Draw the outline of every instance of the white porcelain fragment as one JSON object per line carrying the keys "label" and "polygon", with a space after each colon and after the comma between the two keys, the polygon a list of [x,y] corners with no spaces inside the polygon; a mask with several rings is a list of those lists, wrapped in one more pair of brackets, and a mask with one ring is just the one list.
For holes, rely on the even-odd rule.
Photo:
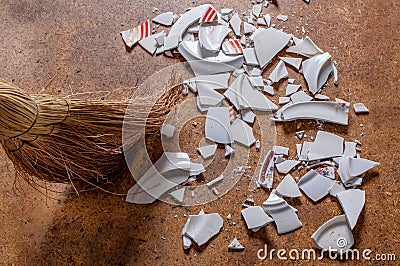
{"label": "white porcelain fragment", "polygon": [[229,109],[228,107],[210,107],[208,110],[206,119],[205,128],[205,137],[208,139],[213,141],[217,143],[225,144],[229,144],[233,142],[233,136],[231,132]]}
{"label": "white porcelain fragment", "polygon": [[307,60],[302,63],[303,69],[303,74],[307,82],[309,90],[312,94],[316,94],[322,87],[326,83],[329,76],[332,72],[332,68],[331,55],[327,53],[317,55]]}
{"label": "white porcelain fragment", "polygon": [[258,90],[252,86],[248,77],[245,77],[239,85],[239,92],[237,96],[238,98],[237,100],[239,105],[239,109],[246,109],[251,108],[252,110],[265,111],[273,111],[279,109],[276,105]]}
{"label": "white porcelain fragment", "polygon": [[188,237],[199,246],[200,246],[206,243],[213,237],[219,233],[223,225],[223,220],[218,213],[211,213],[213,214],[208,214],[190,215],[189,217],[190,219],[186,230],[184,235]]}
{"label": "white porcelain fragment", "polygon": [[210,83],[200,82],[202,83],[196,83],[196,86],[198,94],[198,98],[200,102],[201,105],[206,106],[218,106],[224,98],[223,95],[222,95],[213,89],[212,85],[208,84]]}
{"label": "white porcelain fragment", "polygon": [[336,86],[338,86],[338,71],[334,63],[332,63],[332,70],[334,82],[335,87]]}
{"label": "white porcelain fragment", "polygon": [[233,9],[229,8],[225,8],[221,9],[220,13],[223,15],[228,15],[232,13]]}
{"label": "white porcelain fragment", "polygon": [[175,128],[173,125],[166,124],[164,123],[161,128],[161,135],[162,135],[168,138],[172,138],[174,134]]}
{"label": "white porcelain fragment", "polygon": [[243,24],[244,34],[249,34],[253,33],[256,29],[257,28],[253,25],[249,23],[245,22]]}
{"label": "white porcelain fragment", "polygon": [[284,155],[277,155],[279,156],[275,156],[275,164],[278,164],[283,162],[286,161],[283,156]]}
{"label": "white porcelain fragment", "polygon": [[[319,174],[327,178],[329,178],[333,180],[335,180],[335,174],[334,167],[330,165],[323,165],[323,166],[316,168],[315,171]],[[311,165],[311,164],[307,167],[313,167],[316,165]],[[319,164],[323,164],[326,162],[322,162]],[[326,161],[329,162],[331,161]]]}
{"label": "white porcelain fragment", "polygon": [[250,109],[245,109],[241,110],[241,116],[242,120],[248,123],[254,123],[255,118],[256,116],[252,110]]}
{"label": "white porcelain fragment", "polygon": [[279,20],[284,21],[284,22],[288,20],[288,16],[287,15],[279,14],[277,16],[278,21]]}
{"label": "white porcelain fragment", "polygon": [[279,173],[283,174],[287,174],[288,173],[295,167],[299,164],[300,164],[300,161],[292,160],[285,160],[285,161],[275,165],[275,166]]}
{"label": "white porcelain fragment", "polygon": [[208,186],[206,187],[211,187],[218,183],[219,182],[223,181],[224,177],[225,176],[221,175],[216,178],[210,181],[206,184]]}
{"label": "white porcelain fragment", "polygon": [[212,22],[217,21],[217,12],[213,6],[210,6],[206,9],[205,9],[202,15],[199,20],[200,23],[208,23]]}
{"label": "white porcelain fragment", "polygon": [[236,39],[231,39],[222,43],[222,51],[227,55],[238,55],[243,54],[243,48],[239,41]]}
{"label": "white porcelain fragment", "polygon": [[254,17],[255,16],[257,19],[260,15],[262,10],[262,4],[255,4],[257,5],[253,5],[252,13]]}
{"label": "white porcelain fragment", "polygon": [[288,84],[286,88],[286,96],[290,96],[292,94],[296,92],[300,89],[301,85],[293,84]]}
{"label": "white porcelain fragment", "polygon": [[191,90],[194,92],[197,92],[197,88],[196,85],[202,83],[206,84],[208,88],[213,90],[220,89],[227,89],[228,87],[228,83],[230,75],[231,74],[227,72],[225,73],[216,74],[210,75],[204,75],[195,77],[184,81],[184,83],[189,85]]}
{"label": "white porcelain fragment", "polygon": [[217,188],[216,187],[212,187],[211,191],[212,191],[214,195],[219,196],[219,192]]}
{"label": "white porcelain fragment", "polygon": [[245,201],[242,205],[242,207],[247,208],[251,206],[254,206],[254,197],[253,199],[252,195],[251,195],[247,197]]}
{"label": "white porcelain fragment", "polygon": [[246,147],[250,147],[256,141],[254,137],[252,128],[248,125],[242,120],[241,119],[237,119],[232,123],[231,128],[232,135],[234,140],[246,146]]}
{"label": "white porcelain fragment", "polygon": [[369,112],[369,111],[367,107],[362,103],[356,103],[352,105],[354,106],[353,107],[356,114],[370,113]]}
{"label": "white porcelain fragment", "polygon": [[288,84],[294,84],[295,80],[296,79],[290,78],[288,80]]}
{"label": "white porcelain fragment", "polygon": [[258,61],[256,56],[255,49],[253,48],[246,48],[244,49],[243,50],[243,54],[245,61],[247,65],[256,66],[258,65]]}
{"label": "white porcelain fragment", "polygon": [[346,190],[342,183],[339,181],[335,181],[332,186],[329,190],[329,194],[332,196],[336,197],[338,193],[339,193]]}
{"label": "white porcelain fragment", "polygon": [[295,104],[295,103],[308,102],[312,100],[313,98],[305,93],[304,91],[299,91],[294,93],[290,96],[291,102]]}
{"label": "white porcelain fragment", "polygon": [[282,234],[290,232],[295,230],[301,227],[302,225],[301,221],[299,220],[294,208],[287,203],[287,202],[275,194],[271,193],[268,199],[264,202],[262,206],[266,213],[270,215],[274,221],[276,225],[278,234]]}
{"label": "white porcelain fragment", "polygon": [[292,46],[287,49],[286,52],[294,53],[309,57],[309,58],[319,54],[323,54],[323,51],[318,47],[315,44],[307,35],[303,40],[298,39],[295,46]]}
{"label": "white porcelain fragment", "polygon": [[288,72],[283,61],[279,61],[279,62],[275,68],[274,69],[269,76],[269,79],[273,82],[275,83],[280,81],[281,79],[289,77],[288,76]]}
{"label": "white porcelain fragment", "polygon": [[183,188],[181,188],[170,193],[170,196],[179,203],[182,204],[184,200],[185,188],[184,186]]}
{"label": "white porcelain fragment", "polygon": [[130,48],[137,42],[143,39],[148,38],[151,34],[151,23],[149,19],[142,24],[134,28],[124,31],[120,32],[121,36],[123,39],[126,45]]}
{"label": "white porcelain fragment", "polygon": [[361,158],[353,158],[345,156],[343,156],[339,161],[338,173],[343,183],[346,187],[351,186],[353,185],[352,181],[353,181],[361,176],[369,170],[374,167],[379,165],[379,163],[365,159]]}
{"label": "white porcelain fragment", "polygon": [[165,33],[163,32],[157,34],[151,35],[148,37],[139,41],[139,45],[150,54],[153,56],[159,46],[156,40],[156,38],[163,38],[164,35],[165,37]]}
{"label": "white porcelain fragment", "polygon": [[276,192],[280,195],[284,197],[292,197],[290,198],[298,197],[302,195],[297,184],[293,178],[290,174],[287,174],[277,187],[276,190]]}
{"label": "white porcelain fragment", "polygon": [[257,76],[255,77],[248,77],[249,80],[251,84],[254,88],[263,88],[264,84],[263,79],[261,76]]}
{"label": "white porcelain fragment", "polygon": [[210,145],[204,146],[197,148],[197,150],[204,159],[207,159],[213,156],[214,156],[215,153],[217,149],[217,144],[214,144]]}
{"label": "white porcelain fragment", "polygon": [[240,30],[242,22],[239,15],[236,12],[232,17],[229,22],[231,27],[234,32],[234,33],[236,36],[240,36]]}
{"label": "white porcelain fragment", "polygon": [[231,250],[236,251],[240,251],[244,250],[244,246],[236,239],[238,238],[234,238],[232,242],[228,245],[228,249]]}
{"label": "white porcelain fragment", "polygon": [[314,170],[311,170],[308,172],[299,180],[298,185],[299,187],[309,198],[315,202],[317,202],[328,194],[335,181],[325,177],[319,174]]}
{"label": "white porcelain fragment", "polygon": [[264,15],[264,18],[268,27],[270,27],[271,23],[271,18],[270,14],[266,13],[268,14]]}
{"label": "white porcelain fragment", "polygon": [[304,136],[305,132],[303,129],[302,131],[298,131],[295,133],[298,139],[301,140]]}
{"label": "white porcelain fragment", "polygon": [[234,149],[230,146],[229,145],[225,145],[225,154],[224,156],[226,157],[232,155],[234,153]]}
{"label": "white porcelain fragment", "polygon": [[164,45],[163,47],[164,51],[172,50],[173,49],[177,48],[181,39],[181,36],[178,34],[172,34],[174,35],[169,34],[168,36],[164,38]]}
{"label": "white porcelain fragment", "polygon": [[156,17],[152,19],[153,22],[166,26],[171,26],[173,24],[174,16],[173,12],[166,12],[161,14],[160,14],[156,16]]}
{"label": "white porcelain fragment", "polygon": [[309,151],[308,156],[308,160],[317,160],[330,158],[335,157],[342,156],[343,152],[343,145],[344,139],[341,137],[331,133],[323,131],[318,131],[314,142]]}
{"label": "white porcelain fragment", "polygon": [[156,34],[155,33],[154,38],[158,46],[162,46],[164,45],[165,33],[163,30],[160,34]]}
{"label": "white porcelain fragment", "polygon": [[222,44],[222,43],[226,37],[231,31],[232,30],[227,27],[222,25],[209,25],[205,26],[201,25],[199,29],[199,42],[201,47],[213,53],[218,53]]}
{"label": "white porcelain fragment", "polygon": [[289,148],[281,146],[274,146],[274,149],[275,155],[281,155],[288,156],[289,150]]}
{"label": "white porcelain fragment", "polygon": [[192,176],[196,176],[206,171],[205,170],[205,169],[203,165],[199,163],[190,162],[190,171],[189,175]]}
{"label": "white porcelain fragment", "polygon": [[301,153],[299,159],[301,161],[308,161],[308,153],[311,148],[313,144],[312,142],[305,141],[302,146]]}
{"label": "white porcelain fragment", "polygon": [[264,85],[263,91],[267,93],[272,96],[274,95],[274,88],[272,86],[268,85]]}
{"label": "white porcelain fragment", "polygon": [[279,97],[278,99],[279,105],[284,105],[290,102],[291,101],[290,97]]}
{"label": "white porcelain fragment", "polygon": [[261,167],[257,182],[263,187],[266,188],[271,189],[273,184],[274,178],[274,156],[275,154],[273,150],[270,150],[265,157]]}
{"label": "white porcelain fragment", "polygon": [[202,5],[195,7],[181,15],[171,28],[168,36],[177,35],[179,35],[181,39],[183,35],[186,30],[192,25],[200,19],[206,9],[207,9],[212,6],[208,4],[204,4],[206,5]]}
{"label": "white porcelain fragment", "polygon": [[260,25],[264,26],[268,25],[267,24],[264,18],[259,18],[257,19],[257,23],[260,27]]}
{"label": "white porcelain fragment", "polygon": [[263,68],[274,58],[276,54],[286,46],[292,36],[281,31],[277,30],[273,28],[269,28],[259,32],[254,38],[254,46],[259,64]]}
{"label": "white porcelain fragment", "polygon": [[273,221],[273,219],[266,214],[262,207],[258,206],[249,206],[241,211],[241,213],[246,223],[248,229],[260,228]]}
{"label": "white porcelain fragment", "polygon": [[350,229],[354,228],[357,222],[359,216],[364,206],[365,202],[365,191],[358,189],[351,189],[337,193],[336,197],[337,197],[339,201],[346,216]]}
{"label": "white porcelain fragment", "polygon": [[315,94],[314,97],[315,99],[320,100],[329,100],[330,98],[328,96],[320,94]]}
{"label": "white porcelain fragment", "polygon": [[356,156],[356,147],[357,143],[355,142],[347,142],[346,140],[345,144],[344,153],[343,151],[343,156],[354,157]]}

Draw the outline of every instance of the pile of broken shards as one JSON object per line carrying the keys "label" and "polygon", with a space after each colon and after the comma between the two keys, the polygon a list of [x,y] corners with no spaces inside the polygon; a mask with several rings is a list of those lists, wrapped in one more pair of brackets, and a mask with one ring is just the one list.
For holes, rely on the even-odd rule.
{"label": "pile of broken shards", "polygon": [[[339,99],[332,101],[322,93],[331,75],[336,86],[338,82],[338,72],[330,54],[323,51],[307,36],[301,39],[276,28],[267,12],[263,13],[269,4],[257,1],[249,11],[241,15],[228,8],[217,11],[210,3],[191,8],[179,15],[169,12],[163,13],[134,28],[120,32],[125,43],[130,49],[137,43],[152,55],[164,54],[170,57],[179,53],[188,63],[196,76],[183,82],[183,93],[187,94],[189,90],[197,95],[197,108],[202,112],[206,112],[205,138],[215,143],[197,149],[204,159],[211,159],[218,148],[217,144],[224,144],[226,157],[234,154],[232,143],[236,142],[250,148],[253,144],[260,150],[260,142],[254,138],[252,126],[256,117],[255,112],[274,112],[273,120],[279,122],[307,119],[348,126],[349,103]],[[297,160],[287,160],[288,148],[277,146],[266,155],[257,182],[258,187],[273,188],[275,167],[278,173],[286,175],[281,182],[262,205],[247,204],[241,212],[249,230],[255,231],[274,221],[279,235],[301,228],[302,224],[298,218],[296,209],[288,204],[284,198],[300,197],[302,191],[315,203],[329,194],[338,199],[345,213],[326,222],[311,237],[318,248],[336,247],[343,253],[355,243],[351,232],[364,205],[365,192],[356,188],[361,184],[363,175],[378,163],[360,158],[357,154],[356,142],[345,142],[343,138],[327,132],[319,131],[314,142],[305,141],[301,144],[296,145]],[[179,204],[184,204],[187,190],[184,185],[196,181],[196,176],[206,171],[202,164],[192,162],[187,153],[165,152],[161,158],[148,170],[128,192],[127,201],[140,204],[150,203],[167,193]],[[200,214],[190,216],[182,232],[184,247],[189,248],[194,241],[199,247],[219,232],[223,224],[221,217],[217,214]],[[274,95],[274,85],[286,79],[287,83],[285,95],[279,98],[280,109],[268,96]],[[289,75],[287,66],[303,75],[308,89],[302,89]],[[300,169],[306,167],[310,170],[297,181],[288,173],[296,167]],[[174,125],[163,124],[160,133],[170,139],[174,134]],[[207,184],[211,192],[218,196],[217,185],[225,180],[220,176]],[[353,106],[356,114],[370,112],[361,102]],[[262,78],[264,71],[270,68],[272,60],[279,60],[266,79]],[[233,250],[242,250],[243,246],[235,238],[229,246]],[[156,32],[160,25],[171,27],[168,32]],[[295,133],[300,140],[306,135],[303,130]],[[289,17],[279,14],[276,19],[286,21]],[[341,181],[335,180],[335,170],[340,177]],[[284,49],[287,56],[277,56]],[[190,197],[195,197],[193,190]]]}

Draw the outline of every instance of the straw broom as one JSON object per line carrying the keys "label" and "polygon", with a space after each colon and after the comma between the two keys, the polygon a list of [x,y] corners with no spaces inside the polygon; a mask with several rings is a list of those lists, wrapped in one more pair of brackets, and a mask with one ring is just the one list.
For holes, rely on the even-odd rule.
{"label": "straw broom", "polygon": [[[98,186],[111,183],[114,179],[120,177],[126,167],[124,156],[124,149],[129,149],[140,136],[122,145],[122,130],[126,110],[129,104],[131,108],[138,110],[148,110],[148,101],[144,99],[134,99],[133,106],[127,101],[86,100],[59,98],[49,95],[32,96],[25,93],[20,89],[0,80],[0,140],[7,155],[13,163],[17,175],[34,185],[36,179],[52,182],[65,183],[71,183],[75,188],[74,183],[81,182],[92,184]],[[171,90],[160,98],[152,107],[151,113],[145,119],[142,115],[132,116],[128,119],[129,127],[146,125],[146,132],[152,134],[156,133],[171,108],[181,95]]]}

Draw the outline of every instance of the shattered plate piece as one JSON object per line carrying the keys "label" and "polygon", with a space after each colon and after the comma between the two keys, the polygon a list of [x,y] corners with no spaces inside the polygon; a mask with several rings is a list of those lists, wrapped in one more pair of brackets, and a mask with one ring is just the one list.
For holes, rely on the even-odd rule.
{"label": "shattered plate piece", "polygon": [[325,177],[319,174],[314,170],[311,170],[308,172],[299,180],[298,185],[301,190],[311,199],[315,202],[317,202],[328,194],[335,181]]}
{"label": "shattered plate piece", "polygon": [[264,226],[268,223],[273,221],[273,219],[266,214],[262,207],[258,206],[249,206],[249,207],[242,210],[241,213],[246,223],[248,229],[250,229],[259,228]]}
{"label": "shattered plate piece", "polygon": [[249,80],[252,86],[256,88],[260,88],[260,89],[264,87],[264,85],[263,78],[261,76],[257,76],[255,77],[248,77]]}
{"label": "shattered plate piece", "polygon": [[256,56],[255,49],[253,48],[245,48],[244,50],[243,48],[243,53],[245,61],[247,65],[256,66],[258,65],[258,61]]}
{"label": "shattered plate piece", "polygon": [[335,182],[330,189],[329,192],[330,195],[336,197],[338,193],[339,193],[346,190],[342,183],[339,181],[335,181]]}
{"label": "shattered plate piece", "polygon": [[286,90],[286,96],[290,96],[292,94],[296,92],[300,89],[301,85],[292,84],[288,84]]}
{"label": "shattered plate piece", "polygon": [[269,79],[273,82],[275,83],[280,81],[281,79],[289,77],[288,76],[288,72],[283,61],[280,60],[279,62],[272,72],[269,76]]}
{"label": "shattered plate piece", "polygon": [[210,145],[204,146],[197,148],[197,150],[204,159],[207,159],[213,156],[214,156],[215,153],[217,148],[217,144],[214,144]]}
{"label": "shattered plate piece", "polygon": [[288,20],[288,16],[287,15],[279,14],[278,16],[277,14],[277,19],[285,22],[286,21]]}
{"label": "shattered plate piece", "polygon": [[184,200],[185,187],[181,188],[170,193],[170,196],[179,203],[182,204]]}
{"label": "shattered plate piece", "polygon": [[323,167],[316,168],[315,171],[319,174],[325,177],[329,178],[333,180],[335,180],[335,176],[334,167],[332,166],[321,166]]}
{"label": "shattered plate piece", "polygon": [[229,8],[225,8],[221,9],[221,14],[224,15],[228,15],[232,13],[233,9]]}
{"label": "shattered plate piece", "polygon": [[359,216],[364,206],[365,202],[365,191],[358,189],[351,189],[337,193],[336,197],[337,197],[341,205],[343,210],[345,213],[350,229],[354,228],[357,222]]}
{"label": "shattered plate piece", "polygon": [[303,129],[302,131],[298,131],[295,133],[298,139],[301,140],[304,136],[305,132]]}
{"label": "shattered plate piece", "polygon": [[205,169],[203,165],[199,163],[190,162],[190,174],[188,175],[192,176],[196,176],[206,171],[205,170]]}
{"label": "shattered plate piece", "polygon": [[230,20],[229,23],[236,36],[241,36],[240,31],[242,20],[241,22],[240,16],[236,13],[235,13]]}
{"label": "shattered plate piece", "polygon": [[269,28],[266,30],[260,31],[254,38],[254,46],[258,61],[261,67],[264,68],[275,56],[275,55],[287,45],[291,37],[292,36],[281,31],[277,30],[273,28]]}
{"label": "shattered plate piece", "polygon": [[329,158],[342,156],[343,152],[343,145],[344,139],[341,137],[331,133],[323,131],[318,131],[314,142],[309,151],[308,155],[308,159],[312,161],[312,160],[316,160],[325,159]]}
{"label": "shattered plate piece", "polygon": [[164,38],[165,34],[166,33],[162,32],[157,34],[151,35],[148,37],[139,41],[139,45],[149,53],[149,54],[154,55],[158,47],[157,38]]}
{"label": "shattered plate piece", "polygon": [[234,251],[240,251],[244,250],[244,246],[242,245],[241,244],[237,239],[238,238],[234,238],[232,242],[228,245],[228,249]]}
{"label": "shattered plate piece", "polygon": [[227,55],[238,55],[243,54],[243,48],[239,41],[236,39],[231,39],[222,43],[222,51]]}
{"label": "shattered plate piece", "polygon": [[267,154],[264,159],[258,178],[258,182],[261,186],[266,188],[271,189],[273,184],[274,178],[274,157],[275,153],[271,149]]}
{"label": "shattered plate piece", "polygon": [[312,100],[313,98],[308,95],[303,91],[298,91],[300,92],[296,92],[291,95],[290,98],[293,103],[308,102]]}
{"label": "shattered plate piece", "polygon": [[239,92],[237,96],[238,98],[237,100],[239,105],[239,109],[246,109],[251,108],[252,110],[265,111],[273,111],[279,109],[276,105],[257,89],[253,88],[248,77],[244,77],[242,82],[239,86]]}
{"label": "shattered plate piece", "polygon": [[164,45],[163,47],[164,51],[168,51],[177,48],[181,39],[181,36],[178,34],[172,34],[174,35],[169,34],[168,36],[164,38]]}
{"label": "shattered plate piece", "polygon": [[226,72],[228,73],[223,73],[211,75],[208,75],[198,76],[184,81],[184,84],[188,84],[190,89],[194,92],[197,92],[197,88],[196,85],[202,83],[204,83],[208,88],[213,90],[222,89],[227,89],[228,87],[228,83],[230,75],[230,73]]}
{"label": "shattered plate piece", "polygon": [[278,234],[282,234],[290,232],[295,230],[301,227],[302,225],[301,221],[299,220],[297,215],[293,207],[291,206],[284,200],[275,194],[271,193],[269,197],[263,204],[263,208],[272,218],[277,226],[277,230]]}
{"label": "shattered plate piece", "polygon": [[251,195],[247,197],[245,201],[242,205],[242,207],[247,208],[251,206],[254,206],[255,202],[254,204],[254,200],[252,196]]}
{"label": "shattered plate piece", "polygon": [[186,230],[184,235],[188,237],[199,246],[200,246],[206,243],[213,237],[219,233],[223,225],[223,220],[218,213],[211,213],[213,214],[208,214],[190,215],[189,217],[190,219]]}
{"label": "shattered plate piece", "polygon": [[217,183],[221,181],[223,181],[224,177],[225,176],[221,175],[216,178],[212,180],[206,184],[208,186],[206,187],[211,187]]}
{"label": "shattered plate piece", "polygon": [[229,145],[225,145],[225,154],[224,156],[226,157],[232,155],[234,153],[234,149],[230,146]]}
{"label": "shattered plate piece", "polygon": [[295,46],[292,46],[287,49],[286,52],[294,53],[309,57],[309,58],[319,54],[323,54],[323,51],[318,47],[315,44],[307,35],[304,40],[302,40],[298,39]]}
{"label": "shattered plate piece", "polygon": [[316,94],[322,87],[326,83],[329,76],[333,71],[332,67],[331,56],[327,51],[326,53],[317,55],[307,60],[302,63],[303,69],[303,74],[307,82],[309,90],[312,94]]}
{"label": "shattered plate piece", "polygon": [[264,26],[268,25],[267,24],[264,18],[259,18],[257,19],[257,23],[260,27],[260,25]]}
{"label": "shattered plate piece", "polygon": [[274,149],[275,155],[283,155],[288,156],[289,150],[289,148],[281,146],[274,146]]}
{"label": "shattered plate piece", "polygon": [[203,48],[213,53],[215,53],[219,52],[221,45],[225,38],[231,31],[232,30],[227,27],[222,25],[215,25],[205,26],[201,25],[199,29],[199,42],[202,48]]}
{"label": "shattered plate piece", "polygon": [[329,100],[330,98],[328,96],[320,94],[316,94],[315,96],[314,94],[314,98],[318,100]]}
{"label": "shattered plate piece", "polygon": [[167,124],[163,124],[161,128],[161,135],[162,135],[168,138],[172,138],[175,130],[175,127],[172,125]]}
{"label": "shattered plate piece", "polygon": [[207,23],[212,22],[217,20],[217,13],[213,6],[209,6],[203,13],[199,21],[201,23]]}
{"label": "shattered plate piece", "polygon": [[147,20],[147,21],[140,25],[135,28],[120,32],[121,35],[126,45],[130,48],[137,42],[150,36],[151,34],[151,24],[150,20]]}
{"label": "shattered plate piece", "polygon": [[293,178],[290,174],[287,174],[278,186],[277,185],[276,191],[278,194],[284,197],[292,197],[290,198],[298,197],[302,195],[297,184]]}
{"label": "shattered plate piece", "polygon": [[272,97],[274,94],[274,88],[272,86],[268,85],[264,85],[263,91],[271,95]]}
{"label": "shattered plate piece", "polygon": [[243,23],[244,27],[244,34],[250,34],[254,32],[257,28],[253,25],[249,23],[245,22]]}
{"label": "shattered plate piece", "polygon": [[345,156],[343,156],[339,161],[338,173],[343,183],[346,187],[354,185],[352,184],[352,180],[353,181],[365,173],[372,168],[379,165],[379,163],[365,159],[361,158],[353,158]]}
{"label": "shattered plate piece", "polygon": [[270,14],[266,14],[264,17],[265,20],[268,27],[270,27],[271,23],[271,18]]}
{"label": "shattered plate piece", "polygon": [[300,164],[300,161],[292,160],[285,160],[285,161],[275,165],[275,166],[279,173],[283,174],[287,174],[288,173],[295,167],[299,164]]}
{"label": "shattered plate piece", "polygon": [[213,141],[217,143],[225,144],[229,144],[233,142],[234,137],[232,136],[231,129],[229,111],[229,107],[210,107],[207,113],[206,121],[205,126],[205,134],[206,138]]}
{"label": "shattered plate piece", "polygon": [[290,97],[279,97],[278,99],[279,105],[284,105],[289,103],[290,101]]}
{"label": "shattered plate piece", "polygon": [[354,245],[354,239],[351,230],[348,225],[346,219],[345,215],[339,215],[341,216],[336,216],[325,223],[318,228],[311,237],[314,244],[317,248],[335,251],[341,254],[345,253],[349,249]]}
{"label": "shattered plate piece", "polygon": [[248,123],[254,123],[254,120],[256,116],[251,110],[252,109],[245,109],[241,110],[241,116],[242,120]]}
{"label": "shattered plate piece", "polygon": [[198,98],[201,105],[206,106],[218,106],[224,98],[222,95],[213,89],[214,84],[210,86],[209,83],[203,82],[199,83],[196,83],[196,87],[198,92]]}
{"label": "shattered plate piece", "polygon": [[232,135],[234,140],[246,146],[246,147],[250,147],[256,141],[254,137],[252,128],[248,125],[242,120],[241,119],[237,119],[232,123],[231,128]]}
{"label": "shattered plate piece", "polygon": [[254,17],[255,16],[257,19],[260,15],[262,10],[262,4],[255,4],[257,5],[253,5],[252,13]]}
{"label": "shattered plate piece", "polygon": [[153,22],[166,26],[171,26],[173,24],[174,16],[173,12],[166,12],[159,15],[152,19]]}
{"label": "shattered plate piece", "polygon": [[356,103],[352,105],[354,106],[353,107],[356,114],[370,113],[369,112],[369,111],[367,107],[362,103]]}

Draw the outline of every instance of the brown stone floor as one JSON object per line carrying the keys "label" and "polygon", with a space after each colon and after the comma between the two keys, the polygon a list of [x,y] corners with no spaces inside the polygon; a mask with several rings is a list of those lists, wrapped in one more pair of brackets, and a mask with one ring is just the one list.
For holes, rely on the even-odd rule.
{"label": "brown stone floor", "polygon": [[[138,206],[124,202],[124,198],[96,191],[84,193],[78,196],[65,192],[53,196],[57,199],[47,198],[24,183],[20,185],[23,191],[15,191],[12,165],[1,151],[0,208],[0,265],[57,265],[72,264],[95,265],[224,265],[281,264],[278,260],[261,262],[257,257],[257,251],[267,243],[269,248],[312,248],[310,236],[322,223],[341,212],[337,201],[328,197],[318,204],[313,204],[305,196],[291,203],[299,210],[299,217],[303,224],[302,229],[279,237],[272,225],[257,233],[248,233],[240,216],[241,204],[247,191],[247,179],[241,179],[239,192],[234,189],[218,200],[203,206],[183,208],[160,202],[147,206]],[[352,102],[363,102],[370,110],[370,115],[357,116],[350,111],[350,124],[346,129],[327,125],[325,129],[341,135],[350,141],[356,138],[362,141],[362,157],[381,162],[380,166],[369,172],[362,186],[367,195],[365,208],[354,231],[355,247],[361,249],[369,248],[375,253],[395,253],[400,257],[399,212],[400,110],[398,92],[400,76],[400,17],[400,2],[396,0],[389,1],[357,0],[353,1],[312,0],[308,6],[302,0],[278,0],[279,7],[269,7],[268,12],[275,17],[280,13],[289,15],[289,22],[283,23],[288,31],[294,33],[296,27],[304,26],[311,38],[324,50],[330,52],[338,64],[341,85],[334,87],[331,81],[325,94]],[[157,6],[160,11],[173,11],[180,14],[193,2],[153,1],[86,1],[34,0],[12,1],[0,0],[0,41],[0,77],[32,93],[43,92],[61,96],[70,94],[121,89],[125,92],[157,71],[180,61],[179,56],[173,59],[160,56],[152,57],[139,47],[127,52],[119,35],[120,31],[154,16],[152,9]],[[237,226],[224,225],[221,233],[202,250],[193,249],[187,253],[183,252],[180,233],[186,219],[183,214],[196,214],[202,207],[207,212],[218,212],[224,217],[230,212]],[[293,156],[295,140],[293,125],[277,125],[277,143],[290,148]],[[250,1],[227,1],[211,1],[217,9],[229,7],[241,13],[251,7]],[[227,253],[227,246],[234,237],[239,237],[246,250],[240,253]],[[307,135],[316,135],[315,123],[304,125]],[[263,190],[255,194],[257,205],[268,196]],[[285,86],[283,82],[277,92],[281,97]],[[332,264],[328,258],[320,264]],[[125,97],[122,92],[113,97]],[[65,187],[58,185],[57,189],[64,191]],[[357,262],[343,262],[343,264],[357,264]],[[297,261],[303,265],[310,262]]]}

